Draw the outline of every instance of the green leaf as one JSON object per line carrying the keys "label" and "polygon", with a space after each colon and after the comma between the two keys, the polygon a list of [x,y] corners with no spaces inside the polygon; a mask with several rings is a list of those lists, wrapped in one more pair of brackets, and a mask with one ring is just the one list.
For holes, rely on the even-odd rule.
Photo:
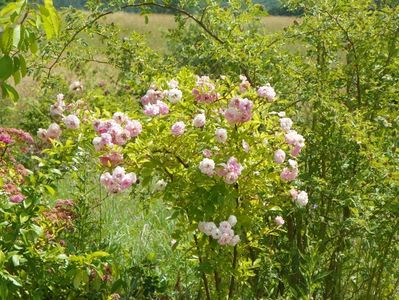
{"label": "green leaf", "polygon": [[75,289],[79,289],[80,286],[83,279],[83,270],[78,270],[75,275],[73,281],[73,285]]}
{"label": "green leaf", "polygon": [[13,44],[13,29],[9,27],[8,27],[1,33],[0,46],[0,47],[3,52],[3,53],[8,55],[12,48]]}
{"label": "green leaf", "polygon": [[18,255],[13,255],[12,257],[12,261],[14,265],[15,266],[19,266],[20,262],[19,257]]}
{"label": "green leaf", "polygon": [[13,45],[15,48],[19,48],[18,47],[21,37],[21,27],[22,26],[19,25],[15,26],[13,33]]}
{"label": "green leaf", "polygon": [[51,0],[45,0],[44,2],[45,6],[39,6],[39,9],[41,14],[41,18],[43,23],[43,27],[46,33],[47,39],[51,39],[54,37],[58,37],[60,32],[60,25],[61,21],[56,9],[55,9]]}
{"label": "green leaf", "polygon": [[1,9],[0,14],[0,16],[5,16],[12,13],[16,11],[17,7],[17,4],[13,2],[11,3],[8,4],[8,5]]}
{"label": "green leaf", "polygon": [[2,94],[3,98],[7,98],[7,97],[14,101],[18,100],[19,98],[19,96],[15,88],[8,84],[4,82],[1,85]]}
{"label": "green leaf", "polygon": [[0,251],[0,265],[1,267],[4,263],[6,259],[4,252],[1,250]]}
{"label": "green leaf", "polygon": [[32,39],[30,39],[30,41],[29,46],[32,53],[35,54],[38,52],[38,44],[34,36],[32,41]]}
{"label": "green leaf", "polygon": [[9,78],[12,74],[13,70],[13,63],[12,59],[8,56],[3,56],[0,60],[0,78],[1,80],[5,80]]}
{"label": "green leaf", "polygon": [[89,255],[94,258],[97,257],[105,257],[110,255],[107,252],[103,251],[95,251],[97,252],[93,252],[93,253]]}
{"label": "green leaf", "polygon": [[47,190],[51,195],[55,195],[56,192],[53,187],[49,186],[50,185],[45,185],[45,187]]}
{"label": "green leaf", "polygon": [[21,76],[24,77],[26,76],[27,72],[26,62],[23,56],[21,55],[19,56],[20,68]]}

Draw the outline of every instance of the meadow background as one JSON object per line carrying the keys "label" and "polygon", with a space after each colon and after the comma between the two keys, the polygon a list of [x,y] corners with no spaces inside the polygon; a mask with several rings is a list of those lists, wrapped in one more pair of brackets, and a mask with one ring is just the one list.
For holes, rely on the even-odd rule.
{"label": "meadow background", "polygon": [[[5,33],[9,15],[2,16],[1,56],[26,55],[27,70],[24,77],[16,65],[13,77],[0,81],[15,87],[18,98],[3,91],[0,100],[0,128],[20,128],[36,139],[30,156],[16,151],[15,157],[32,170],[33,174],[21,187],[30,202],[20,206],[10,206],[6,193],[0,194],[2,214],[0,225],[5,234],[0,238],[0,299],[155,299],[399,299],[399,197],[398,113],[399,73],[399,10],[397,1],[352,0],[348,1],[278,1],[255,1],[255,5],[242,1],[155,1],[183,9],[187,14],[161,9],[136,8],[136,12],[121,11],[126,1],[115,0],[103,6],[101,1],[79,1],[57,1],[46,9],[57,13],[60,23],[49,30],[40,22],[27,23],[26,30],[36,38],[18,44],[7,53]],[[266,126],[270,126],[269,111],[285,111],[307,142],[298,159],[301,172],[294,186],[307,191],[310,200],[306,207],[298,207],[289,200],[288,186],[273,175],[264,177],[266,184],[252,187],[254,192],[273,185],[274,190],[240,210],[240,215],[249,229],[242,232],[241,258],[233,268],[226,262],[235,250],[217,251],[220,263],[210,254],[208,264],[202,262],[193,239],[198,224],[180,215],[177,208],[164,199],[178,193],[183,187],[173,187],[164,195],[154,192],[157,166],[143,164],[143,173],[152,175],[132,191],[115,195],[107,193],[99,182],[99,174],[104,171],[92,146],[93,133],[90,125],[83,128],[80,134],[67,133],[57,144],[43,144],[37,136],[38,128],[47,128],[52,121],[48,110],[61,92],[72,104],[82,99],[86,106],[81,112],[109,119],[115,111],[123,111],[139,117],[142,109],[139,101],[152,84],[163,85],[172,78],[178,78],[190,98],[194,75],[208,75],[217,82],[223,75],[229,78],[226,84],[219,83],[223,92],[239,88],[239,75],[245,75],[253,89],[247,96],[255,100],[257,88],[270,82],[278,94],[277,100],[260,113]],[[73,199],[78,203],[72,228],[42,220],[43,213],[54,208],[58,199]],[[6,146],[0,161],[0,172],[6,180],[15,176],[13,160],[5,161]],[[162,123],[156,123],[149,129],[160,138],[153,140],[171,147],[175,141],[166,139],[155,128]],[[134,149],[127,147],[124,154],[131,167],[135,164]],[[206,295],[207,287],[202,286],[203,274],[211,278],[211,296]],[[10,17],[10,28],[14,29],[25,16],[22,8],[19,18]],[[69,85],[76,80],[83,85],[83,90],[73,91]],[[285,225],[275,225],[276,215],[284,215]],[[207,248],[204,238],[200,245],[205,252],[216,253],[214,248]],[[263,125],[246,131],[272,132]],[[54,233],[53,240],[35,226]],[[201,108],[187,106],[190,115]],[[275,166],[269,164],[270,174],[276,174]],[[0,1],[0,7],[13,1]],[[38,235],[26,238],[33,230]],[[31,217],[23,223],[28,210]],[[230,277],[236,280],[231,288]],[[105,11],[106,16],[95,19]],[[92,279],[93,272],[100,275]]]}

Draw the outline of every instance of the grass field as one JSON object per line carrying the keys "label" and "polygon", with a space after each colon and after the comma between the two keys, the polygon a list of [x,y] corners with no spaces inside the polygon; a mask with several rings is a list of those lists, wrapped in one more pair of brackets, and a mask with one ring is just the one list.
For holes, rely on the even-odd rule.
{"label": "grass field", "polygon": [[[167,53],[167,47],[166,34],[169,29],[172,29],[176,26],[173,15],[161,14],[153,14],[149,15],[147,25],[145,22],[145,17],[141,15],[137,14],[123,12],[119,12],[105,17],[103,21],[107,24],[113,23],[121,27],[123,35],[128,35],[134,31],[144,35],[149,46],[156,51],[163,54]],[[262,23],[265,28],[265,33],[274,33],[282,30],[293,23],[296,19],[295,17],[273,16],[269,16],[262,19]],[[16,86],[21,98],[34,97],[40,89],[38,85],[30,77],[26,77],[20,85]],[[109,75],[112,71],[107,65],[91,63],[88,67],[91,71],[91,77],[95,76],[98,81],[105,78],[100,77],[105,74]],[[54,71],[62,74],[66,79],[71,81],[79,79],[85,81],[85,78],[75,78],[75,75],[63,68],[59,68]],[[100,45],[94,42],[95,46]]]}
{"label": "grass field", "polygon": [[[148,18],[148,24],[145,23],[145,17],[141,15],[122,12],[118,12],[106,17],[105,22],[109,23],[113,23],[120,26],[125,34],[129,34],[130,32],[135,31],[145,35],[149,46],[155,50],[162,52],[164,52],[166,48],[166,44],[165,33],[170,29],[172,29],[176,26],[173,15],[161,14],[151,14]],[[265,28],[265,32],[270,33],[280,32],[284,28],[292,24],[297,18],[293,17],[275,16],[270,16],[262,18],[262,23]]]}

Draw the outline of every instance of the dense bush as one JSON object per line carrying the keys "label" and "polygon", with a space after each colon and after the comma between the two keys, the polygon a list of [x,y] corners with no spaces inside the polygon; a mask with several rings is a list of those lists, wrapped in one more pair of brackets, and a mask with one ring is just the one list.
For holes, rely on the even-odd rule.
{"label": "dense bush", "polygon": [[[13,32],[28,8],[45,24],[27,22],[26,35],[39,36],[44,29],[48,39],[7,44],[2,34],[2,63],[17,55],[27,68],[12,59],[13,72],[2,72],[3,96],[17,98],[9,78],[18,79],[30,73],[43,88],[23,114],[18,126],[37,136],[35,143],[27,132],[6,128],[0,128],[1,217],[0,258],[1,265],[0,297],[6,299],[28,298],[149,299],[233,298],[254,299],[395,299],[398,294],[398,147],[398,71],[399,8],[392,2],[361,0],[327,2],[288,0],[289,9],[303,11],[304,16],[281,33],[265,34],[260,23],[263,10],[247,1],[230,1],[228,5],[220,1],[142,2],[110,1],[106,7],[95,1],[88,1],[88,13],[72,9],[63,11],[59,20],[49,0],[40,8],[27,2],[13,13],[2,13],[2,23]],[[145,15],[153,6],[175,12],[178,26],[168,33],[168,52],[162,55],[151,50],[139,34],[125,36],[117,26],[101,23],[102,17],[121,9],[140,9]],[[139,236],[132,237],[137,216],[128,215],[133,207],[147,219]],[[62,67],[87,80],[70,82],[59,71]],[[155,243],[141,253],[146,231],[155,238]],[[99,64],[109,64],[109,74],[98,74]],[[150,219],[151,210],[160,215],[158,220]]]}

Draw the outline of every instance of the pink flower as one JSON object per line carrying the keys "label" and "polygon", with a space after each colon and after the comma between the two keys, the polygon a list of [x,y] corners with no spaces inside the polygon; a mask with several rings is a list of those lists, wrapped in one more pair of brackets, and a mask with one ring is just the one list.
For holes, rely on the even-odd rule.
{"label": "pink flower", "polygon": [[127,173],[122,179],[120,184],[122,189],[126,189],[130,187],[131,185],[137,181],[137,177],[135,173]]}
{"label": "pink flower", "polygon": [[253,102],[249,100],[246,98],[242,99],[238,97],[233,97],[230,102],[228,108],[224,113],[224,115],[227,121],[232,124],[244,123],[250,120],[252,116],[251,111],[253,107]]}
{"label": "pink flower", "polygon": [[222,233],[230,233],[230,231],[232,227],[232,226],[228,221],[224,221],[219,224],[219,228]]}
{"label": "pink flower", "polygon": [[0,134],[0,143],[9,144],[13,142],[12,138],[7,134],[8,135],[4,134]]}
{"label": "pink flower", "polygon": [[20,194],[17,194],[13,195],[9,198],[10,202],[15,203],[20,203],[25,200],[26,197],[24,195]]}
{"label": "pink flower", "polygon": [[137,137],[142,131],[142,126],[140,122],[136,120],[128,120],[126,123],[125,129],[129,131],[131,137]]}
{"label": "pink flower", "polygon": [[149,116],[155,116],[159,114],[160,114],[160,107],[158,105],[149,103],[150,104],[145,105],[144,110],[144,114],[145,114]]}
{"label": "pink flower", "polygon": [[280,175],[281,179],[288,181],[291,181],[296,179],[298,175],[298,169],[294,169],[284,168],[281,173]]}
{"label": "pink flower", "polygon": [[193,126],[199,128],[201,128],[205,126],[206,120],[205,114],[198,114],[194,117],[193,122]]}
{"label": "pink flower", "polygon": [[100,180],[101,184],[104,185],[107,190],[112,193],[118,193],[130,187],[134,183],[136,183],[137,179],[137,177],[135,173],[130,173],[126,174],[124,168],[119,166],[114,169],[112,175],[108,172],[101,175]]}
{"label": "pink flower", "polygon": [[215,228],[211,231],[211,235],[213,239],[219,239],[221,237],[222,233],[220,230],[221,229]]}
{"label": "pink flower", "polygon": [[61,100],[63,99],[57,99],[57,102],[54,104],[50,106],[50,115],[55,117],[62,116],[63,113],[65,109],[65,103]]}
{"label": "pink flower", "polygon": [[113,119],[116,123],[121,124],[125,123],[128,119],[128,118],[124,113],[120,112],[115,112],[113,116]]}
{"label": "pink flower", "polygon": [[281,216],[277,216],[275,219],[275,222],[277,226],[281,226],[284,225],[285,221],[284,220]]}
{"label": "pink flower", "polygon": [[112,174],[113,181],[114,180],[120,181],[124,178],[125,174],[125,171],[123,167],[117,166],[114,170]]}
{"label": "pink flower", "polygon": [[230,124],[234,124],[239,123],[241,115],[240,114],[235,108],[228,108],[224,113],[224,115],[226,119]]}
{"label": "pink flower", "polygon": [[298,195],[298,191],[295,189],[291,189],[290,192],[290,194],[292,198],[292,200],[295,200],[296,199]]}
{"label": "pink flower", "polygon": [[61,94],[57,94],[56,99],[57,97],[57,102],[59,102],[63,100],[64,98],[64,94],[60,93]]}
{"label": "pink flower", "polygon": [[64,118],[64,122],[67,128],[71,129],[75,129],[79,128],[80,124],[80,122],[79,118],[75,115],[70,115]]}
{"label": "pink flower", "polygon": [[105,186],[106,187],[110,186],[113,180],[113,179],[110,173],[109,172],[105,172],[107,173],[102,174],[100,178],[100,180],[101,184]]}
{"label": "pink flower", "polygon": [[230,172],[237,174],[237,175],[241,175],[242,168],[241,164],[239,164],[238,160],[234,157],[232,157],[228,160],[227,165],[227,170]]}
{"label": "pink flower", "polygon": [[215,101],[219,98],[219,94],[215,91],[215,85],[213,84],[208,76],[204,76],[200,77],[197,76],[197,81],[196,86],[192,91],[192,92],[196,99],[196,101],[206,103],[211,103]]}
{"label": "pink flower", "polygon": [[293,149],[291,150],[291,154],[293,157],[297,157],[301,151],[302,149],[303,148],[298,145],[295,145]]}
{"label": "pink flower", "polygon": [[116,133],[115,138],[114,140],[115,144],[119,145],[123,145],[127,143],[130,139],[130,132],[128,131],[129,130],[123,129]]}
{"label": "pink flower", "polygon": [[227,140],[227,130],[222,128],[220,128],[216,130],[215,134],[215,138],[217,142],[221,143],[225,143]]}
{"label": "pink flower", "polygon": [[47,137],[53,139],[58,139],[60,136],[62,131],[58,124],[54,123],[52,123],[47,130]]}
{"label": "pink flower", "polygon": [[165,92],[165,94],[169,101],[170,102],[173,104],[175,104],[179,102],[182,98],[182,94],[181,90],[180,90],[176,88],[172,88],[171,90]]}
{"label": "pink flower", "polygon": [[37,133],[38,137],[44,142],[46,142],[48,139],[47,134],[47,130],[45,129],[39,128],[39,129]]}
{"label": "pink flower", "polygon": [[247,79],[247,77],[243,75],[240,75],[240,78],[241,82],[239,86],[240,91],[241,93],[245,93],[250,87],[251,85]]}
{"label": "pink flower", "polygon": [[304,147],[304,143],[305,141],[302,135],[298,134],[297,132],[293,130],[289,130],[287,134],[285,134],[285,139],[288,145],[298,145],[296,146]]}
{"label": "pink flower", "polygon": [[281,118],[280,121],[280,125],[283,130],[288,132],[291,128],[293,124],[292,120],[289,118]]}
{"label": "pink flower", "polygon": [[266,84],[266,85],[259,88],[257,92],[259,97],[264,98],[265,98],[270,102],[272,102],[276,97],[276,93],[274,89],[269,85],[271,84]]}
{"label": "pink flower", "polygon": [[155,90],[152,88],[151,88],[147,91],[146,95],[141,98],[141,104],[145,106],[149,104],[156,104],[156,103],[164,98],[164,95],[162,91]]}
{"label": "pink flower", "polygon": [[240,241],[240,237],[237,235],[235,235],[231,240],[229,244],[231,246],[236,246]]}
{"label": "pink flower", "polygon": [[164,115],[168,114],[169,112],[169,108],[165,102],[159,100],[156,104],[159,108],[159,114]]}
{"label": "pink flower", "polygon": [[283,163],[285,161],[286,155],[284,151],[280,149],[276,151],[274,155],[274,161],[279,164]]}
{"label": "pink flower", "polygon": [[184,122],[180,121],[175,123],[174,123],[171,128],[171,133],[176,136],[178,136],[182,135],[185,131],[185,126]]}
{"label": "pink flower", "polygon": [[212,156],[212,152],[208,149],[204,149],[202,152],[202,153],[206,158],[210,158]]}
{"label": "pink flower", "polygon": [[232,236],[231,235],[227,233],[223,233],[219,239],[218,242],[221,245],[226,245],[230,244],[232,240]]}
{"label": "pink flower", "polygon": [[123,155],[117,152],[112,152],[111,154],[100,156],[99,158],[102,165],[108,167],[115,166],[119,164],[123,161]]}
{"label": "pink flower", "polygon": [[296,203],[301,206],[306,206],[308,202],[308,194],[304,191],[300,191],[297,196],[296,199]]}
{"label": "pink flower", "polygon": [[201,172],[209,176],[212,176],[214,172],[215,166],[215,164],[213,160],[208,158],[206,158],[202,160],[199,165],[199,170],[200,168]]}
{"label": "pink flower", "polygon": [[231,184],[235,183],[238,179],[238,174],[233,172],[229,172],[229,174],[228,172],[226,176],[225,174],[225,181],[227,184]]}

